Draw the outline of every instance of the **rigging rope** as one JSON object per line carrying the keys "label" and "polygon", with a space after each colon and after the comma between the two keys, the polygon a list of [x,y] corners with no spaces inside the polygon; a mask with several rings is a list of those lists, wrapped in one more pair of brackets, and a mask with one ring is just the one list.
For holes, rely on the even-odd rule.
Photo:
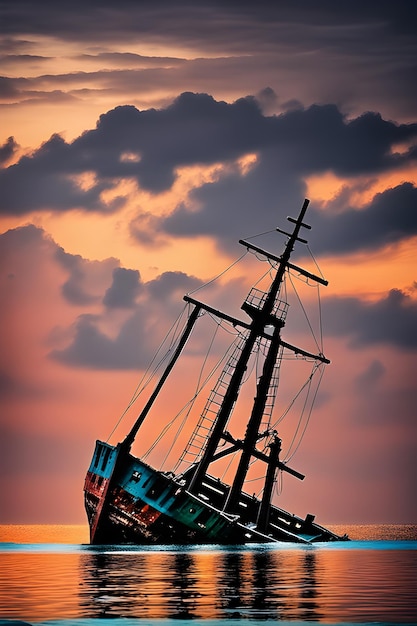
{"label": "rigging rope", "polygon": [[279,496],[282,494],[283,488],[283,473],[285,473],[281,470],[278,470],[275,480],[276,490],[277,495]]}
{"label": "rigging rope", "polygon": [[324,279],[324,275],[322,273],[317,261],[314,256],[313,253],[310,248],[308,242],[306,246],[313,261],[321,277]]}
{"label": "rigging rope", "polygon": [[236,452],[232,453],[231,453],[229,462],[228,463],[220,479],[223,483],[226,474],[230,468],[231,464],[233,461],[236,455]]}
{"label": "rigging rope", "polygon": [[245,252],[231,264],[224,270],[216,276],[207,282],[195,288],[195,289],[188,293],[188,295],[191,295],[204,288],[216,281],[229,271],[236,265],[248,254],[248,250],[245,250]]}
{"label": "rigging rope", "polygon": [[[184,417],[177,432],[177,437],[172,438],[172,442],[161,464],[161,469],[162,469],[172,451],[177,438],[181,433],[192,409],[194,405],[196,399],[205,385],[201,386],[201,382],[203,373],[205,367],[220,326],[221,325],[221,321],[217,323],[204,359],[199,373],[198,379],[196,383],[196,389],[194,395],[189,402],[185,405],[188,409],[185,413]],[[211,370],[210,377],[212,376],[215,370]],[[184,408],[181,410],[185,410],[185,407]]]}
{"label": "rigging rope", "polygon": [[253,235],[249,237],[245,237],[244,240],[250,240],[260,236],[263,236],[268,234],[275,233],[277,232],[275,228],[258,234],[257,235]]}
{"label": "rigging rope", "polygon": [[[106,441],[108,442],[119,426],[125,416],[153,378],[158,370],[166,359],[167,359],[173,346],[181,334],[182,330],[179,333],[179,326],[180,322],[183,317],[186,310],[190,310],[191,306],[188,302],[183,308],[167,332],[158,349],[148,365],[135,389],[129,402],[117,421]],[[151,368],[165,343],[172,333],[172,338],[169,347],[151,372],[150,373]]]}
{"label": "rigging rope", "polygon": [[[288,272],[290,281],[297,299],[302,311],[303,312],[308,325],[312,336],[315,342],[317,348],[321,353],[322,348],[319,344],[315,335],[315,333],[313,329],[305,308],[303,304],[296,288],[294,284],[293,279],[291,272]],[[310,284],[307,281],[306,284]],[[306,281],[301,281],[304,282]]]}
{"label": "rigging rope", "polygon": [[295,396],[289,404],[286,409],[276,421],[271,428],[276,428],[278,424],[282,422],[293,406],[302,392],[309,383],[310,380],[315,373],[315,371],[321,366],[316,363],[314,363],[312,372],[308,378],[301,387]]}
{"label": "rigging rope", "polygon": [[[291,450],[295,443],[297,435],[300,429],[309,396],[311,385],[312,378],[314,374],[314,368],[305,386],[307,386],[307,391],[302,409],[300,415],[297,426],[294,432],[293,437],[288,447],[288,450],[286,460],[290,460],[297,450],[301,442],[302,437],[300,439],[295,449],[293,454],[291,454]],[[305,430],[311,414],[311,410],[309,416],[308,416],[306,425],[302,433],[302,436],[305,432]]]}
{"label": "rigging rope", "polygon": [[[178,339],[173,332],[173,330],[178,330],[180,321],[185,311],[190,308],[190,304],[187,303],[166,334],[163,340],[136,387],[134,391],[131,399],[125,409],[120,416],[112,430],[105,441],[109,441],[121,423],[127,413],[147,386],[163,363],[167,358],[172,347]],[[246,251],[232,263],[223,271],[206,283],[189,292],[189,296],[219,279],[236,265],[248,254],[248,250],[244,250]],[[154,368],[150,374],[151,368],[155,362],[158,355],[161,351],[164,344],[171,333],[173,333],[171,343],[167,351]]]}
{"label": "rigging rope", "polygon": [[[317,282],[318,300],[319,313],[320,335],[321,344],[323,347],[323,337],[322,316],[321,305],[320,290],[320,286]],[[319,266],[317,261],[312,252],[308,244],[307,243],[307,248],[312,259],[321,277],[324,279],[324,277]]]}
{"label": "rigging rope", "polygon": [[[247,365],[247,368],[241,382],[241,387],[251,378],[252,374],[255,369],[257,363],[257,359],[259,354],[259,346],[257,351],[256,346],[256,344],[255,344],[251,354],[251,357]],[[242,335],[245,333],[241,333]],[[253,355],[255,355],[254,359]]]}
{"label": "rigging rope", "polygon": [[[161,468],[165,465],[174,447],[186,424],[196,399],[220,366],[225,357],[220,358],[203,381],[203,375],[214,342],[220,327],[231,334],[236,334],[236,329],[231,330],[211,313],[207,315],[216,321],[216,326],[198,375],[193,396],[169,423],[164,428],[143,457],[145,459],[155,448],[168,431],[183,413],[184,415],[170,446],[162,461]],[[306,395],[298,422],[288,449],[287,457],[284,462],[288,462],[296,453],[304,436],[311,417],[313,407],[324,371],[320,364],[314,363],[310,375],[287,408],[271,428],[271,414],[268,420],[268,430],[271,430],[279,424],[289,412],[303,391],[307,388]],[[165,336],[160,346],[149,364],[136,388],[128,405],[122,414],[108,437],[107,441],[111,438],[126,414],[142,393],[166,359],[182,332],[184,325],[180,328],[185,311],[190,309],[191,304],[187,303]],[[307,323],[318,350],[322,352],[323,339],[322,328],[322,315],[319,284],[317,284],[320,345],[316,337],[304,306],[293,281],[296,277],[311,286],[308,280],[304,280],[299,276],[293,276],[288,269],[284,276],[288,274],[290,282]],[[246,249],[244,253],[219,274],[210,280],[188,293],[193,294],[216,281],[223,276],[242,260],[249,252],[269,262],[269,268],[255,283],[254,288],[268,275],[272,276],[272,271],[277,269],[279,264],[258,252],[251,251]],[[260,368],[260,357],[261,353],[265,356],[266,346],[259,338],[257,346],[256,356],[250,363],[242,384],[248,380],[254,369],[258,379]],[[312,399],[310,399],[312,379],[319,368],[321,374]],[[283,471],[278,471],[275,480],[277,492],[281,492]],[[168,349],[155,365],[157,358],[170,336],[171,340]],[[232,454],[221,479],[226,475],[238,451]],[[287,284],[284,277],[281,289],[286,299],[287,293]],[[262,235],[269,234],[277,231],[273,229],[247,238],[253,239]],[[306,246],[321,276],[321,271],[308,245]],[[245,482],[252,482],[262,480],[262,476],[249,479]],[[268,439],[265,435],[263,449],[266,450]],[[256,462],[254,458],[249,466]],[[179,460],[175,468],[179,467]],[[306,410],[308,414],[305,420]]]}
{"label": "rigging rope", "polygon": [[[201,385],[202,374],[213,344],[219,329],[226,330],[224,321],[222,319],[220,322],[216,319],[216,326],[204,360],[201,368],[195,392],[194,394],[172,419],[169,423],[167,423],[157,438],[150,447],[144,454],[142,458],[146,459],[156,447],[165,435],[184,412],[187,411],[177,431],[177,435],[181,433],[185,423],[197,397],[206,386],[228,355],[222,355],[214,365]],[[176,440],[174,437],[173,443],[163,461],[163,465],[165,463],[171,451]],[[180,463],[178,462],[175,467],[174,471],[178,468]],[[210,315],[210,319],[215,319]]]}
{"label": "rigging rope", "polygon": [[323,331],[322,318],[322,314],[320,290],[320,286],[321,285],[317,284],[318,307],[319,319],[319,323],[320,343],[320,347],[322,354],[323,352]]}
{"label": "rigging rope", "polygon": [[[297,428],[295,432],[292,440],[288,449],[288,455],[285,460],[286,463],[291,460],[296,453],[302,441],[304,436],[311,417],[313,408],[324,372],[324,367],[321,367],[322,364],[318,365],[316,363],[316,366],[313,370],[308,382],[308,387],[309,387],[304,405],[302,410]],[[318,369],[320,372],[320,377],[316,386],[313,397],[311,401],[310,406],[305,424],[300,436],[299,440],[291,454],[291,449],[293,445],[298,431],[300,427],[310,391],[312,379]]]}

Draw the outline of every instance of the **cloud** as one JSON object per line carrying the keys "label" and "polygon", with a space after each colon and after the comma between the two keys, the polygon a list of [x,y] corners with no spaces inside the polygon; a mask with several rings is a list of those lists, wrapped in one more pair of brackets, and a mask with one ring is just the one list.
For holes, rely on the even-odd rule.
{"label": "cloud", "polygon": [[[17,311],[27,310],[30,301],[33,320],[42,320],[43,333],[48,332],[49,357],[70,367],[97,370],[122,370],[139,369],[148,365],[167,330],[183,306],[182,295],[202,285],[201,281],[182,272],[164,272],[155,279],[145,282],[141,280],[139,271],[120,267],[117,260],[89,261],[77,255],[70,255],[60,248],[38,228],[30,226],[10,231],[1,237],[2,266],[9,275],[14,271],[19,281],[19,299],[9,296],[17,291],[4,284],[0,293],[0,301],[7,302],[7,314],[13,318]],[[392,289],[385,298],[369,303],[356,298],[331,298],[323,300],[323,312],[326,323],[326,332],[330,335],[347,338],[354,350],[376,345],[393,347],[408,352],[417,350],[417,306],[415,301],[400,290]],[[376,365],[365,377],[367,382],[374,381],[383,373]],[[39,292],[41,286],[45,296],[33,307],[33,294]],[[48,264],[55,265],[59,272],[44,271]],[[233,280],[226,289],[226,301],[233,284]],[[30,290],[26,289],[23,277],[30,282]],[[16,377],[5,368],[5,375]],[[47,313],[52,315],[48,323]],[[216,292],[211,297],[216,301]]]}
{"label": "cloud", "polygon": [[150,281],[147,285],[148,290],[152,297],[158,300],[165,300],[169,297],[171,297],[179,292],[183,294],[194,290],[203,284],[199,279],[181,272],[167,271],[162,274],[155,279]]}
{"label": "cloud", "polygon": [[[15,164],[0,171],[0,184],[3,191],[0,201],[0,212],[9,215],[20,215],[36,210],[65,211],[77,208],[87,211],[109,213],[122,207],[126,199],[117,197],[105,202],[103,192],[114,190],[121,179],[135,180],[141,188],[156,194],[169,190],[176,179],[178,169],[185,166],[223,164],[224,172],[218,180],[195,189],[190,194],[191,200],[200,205],[200,210],[190,212],[186,203],[181,204],[160,226],[171,234],[221,234],[227,238],[232,223],[243,220],[251,232],[262,214],[269,218],[278,201],[287,206],[299,206],[304,194],[304,178],[309,175],[331,171],[343,176],[392,171],[416,159],[414,149],[398,154],[392,150],[400,142],[413,142],[417,136],[417,124],[397,124],[383,120],[378,114],[369,113],[348,121],[335,105],[327,105],[289,111],[277,116],[265,116],[254,97],[241,98],[229,105],[206,94],[182,93],[172,104],[161,110],[152,109],[141,111],[132,106],[120,106],[101,116],[95,129],[87,131],[69,144],[60,135],[54,135],[30,156],[24,156]],[[249,154],[257,154],[257,163],[245,176],[233,165],[242,157]],[[93,184],[84,186],[78,177],[93,175]],[[124,159],[125,153],[136,154],[136,159]]]}
{"label": "cloud", "polygon": [[[129,317],[117,325],[115,333],[111,334],[102,330],[106,323],[106,310],[100,315],[84,314],[79,316],[67,332],[71,337],[69,344],[63,349],[53,350],[50,354],[51,358],[74,367],[88,368],[102,370],[124,370],[145,368],[150,363],[164,334],[180,311],[183,294],[201,285],[200,281],[181,272],[167,272],[146,283],[140,283],[138,271],[116,268],[113,273],[113,283],[104,295],[103,302],[107,309],[123,308],[132,310]],[[141,299],[136,300],[139,294]]]}
{"label": "cloud", "polygon": [[17,151],[18,147],[19,147],[14,138],[10,136],[4,144],[0,146],[0,165],[6,163],[11,160]]}
{"label": "cloud", "polygon": [[68,253],[56,244],[42,229],[32,225],[11,230],[0,236],[0,264],[2,271],[0,286],[0,321],[3,331],[3,350],[0,356],[0,394],[13,394],[19,390],[26,396],[37,386],[25,379],[35,345],[43,354],[47,345],[49,358],[72,367],[96,370],[119,370],[139,369],[149,364],[165,333],[184,305],[181,296],[203,284],[198,279],[180,272],[167,272],[145,283],[141,280],[139,271],[121,267],[117,259],[111,258],[100,261],[93,261]]}
{"label": "cloud", "polygon": [[389,244],[397,243],[402,240],[417,235],[417,188],[409,182],[375,195],[371,202],[359,210],[355,208],[349,208],[340,213],[333,215],[329,212],[315,212],[313,219],[314,229],[309,239],[311,244],[316,252],[340,255],[356,251],[376,249]]}
{"label": "cloud", "polygon": [[351,346],[356,349],[372,345],[379,345],[392,346],[405,351],[417,351],[417,302],[399,289],[392,289],[384,298],[372,303],[364,302],[354,298],[331,298],[325,302],[326,332],[332,335],[349,337]]}
{"label": "cloud", "polygon": [[148,56],[129,52],[100,52],[96,54],[86,54],[78,55],[76,58],[82,61],[85,60],[98,60],[108,62],[118,67],[125,65],[132,66],[131,64],[146,68],[150,67],[173,66],[181,65],[187,62],[183,59],[175,57]]}
{"label": "cloud", "polygon": [[[353,177],[359,173],[359,162],[364,174],[398,167],[397,155],[391,153],[391,146],[395,144],[394,136],[415,135],[417,127],[411,124],[407,130],[390,122],[386,123],[375,113],[347,122],[335,106],[313,107],[292,112],[265,121],[268,131],[266,140],[259,124],[256,131],[259,144],[252,143],[252,149],[259,155],[251,170],[243,175],[238,168],[225,168],[217,181],[204,184],[190,192],[188,200],[178,205],[175,211],[161,220],[160,229],[177,236],[211,235],[219,238],[222,246],[227,247],[234,241],[237,222],[241,233],[253,234],[268,229],[279,211],[286,211],[301,206],[305,193],[304,176],[332,171],[342,176]],[[409,183],[377,195],[366,209],[359,211],[354,207],[341,214],[336,200],[337,215],[332,216],[332,203],[329,203],[329,211],[317,213],[314,217],[315,228],[311,239],[315,250],[343,253],[359,249],[373,248],[411,236],[416,232],[417,221],[416,206],[416,189]],[[406,158],[414,158],[410,150]]]}
{"label": "cloud", "polygon": [[19,90],[17,87],[17,81],[8,77],[0,76],[0,99],[14,99],[19,96]]}
{"label": "cloud", "polygon": [[125,370],[146,368],[151,361],[156,351],[158,342],[161,338],[160,331],[156,326],[153,307],[145,307],[141,305],[136,307],[134,312],[119,328],[115,337],[108,334],[99,328],[104,319],[97,315],[86,314],[79,316],[70,330],[72,337],[69,345],[65,348],[51,351],[50,358],[73,367],[96,370]]}
{"label": "cloud", "polygon": [[85,259],[80,255],[76,255],[68,253],[61,247],[57,246],[54,254],[54,258],[59,265],[68,273],[68,279],[61,285],[61,292],[68,303],[78,306],[86,306],[98,303],[102,301],[102,295],[103,285],[106,285],[111,279],[111,275],[118,269],[119,261],[113,258],[109,258],[102,261],[94,261]]}
{"label": "cloud", "polygon": [[106,307],[113,308],[131,308],[134,306],[136,297],[141,291],[140,275],[138,271],[124,268],[115,268],[113,271],[113,280],[112,284],[106,292],[103,299],[103,302]]}
{"label": "cloud", "polygon": [[[164,0],[142,1],[136,5],[128,0],[123,0],[115,6],[105,1],[90,3],[75,2],[72,6],[54,5],[48,0],[33,3],[4,0],[0,5],[0,32],[4,38],[3,48],[6,52],[45,55],[45,40],[58,41],[65,56],[67,75],[50,73],[36,78],[31,71],[26,79],[13,80],[14,104],[21,98],[40,98],[41,103],[49,99],[48,90],[71,90],[73,97],[96,104],[101,93],[115,104],[126,101],[126,93],[130,102],[158,102],[158,107],[180,91],[210,91],[229,101],[246,92],[249,84],[255,93],[270,85],[279,95],[281,104],[294,99],[309,104],[335,101],[347,113],[377,109],[391,119],[414,119],[417,90],[415,79],[417,43],[410,26],[417,19],[414,0],[399,0],[395,2],[363,3],[358,7],[346,2],[331,3],[324,0],[312,4],[305,0],[285,4],[262,1],[255,3],[211,0],[195,3],[184,0],[173,5]],[[155,51],[161,58],[146,67],[139,65],[134,55],[140,44],[142,52]],[[84,58],[90,71],[93,52],[98,49],[96,68],[101,71],[82,74],[80,68]],[[184,57],[177,64],[165,55],[170,48]],[[114,73],[116,54],[120,54],[119,68],[129,68],[127,72]],[[68,43],[77,45],[80,54],[75,58],[70,56]],[[91,90],[78,91],[83,84]]]}
{"label": "cloud", "polygon": [[[71,344],[65,349],[52,351],[50,356],[60,362],[73,366],[91,369],[121,369],[140,368],[143,349],[140,339],[144,339],[141,332],[142,324],[138,323],[136,327],[136,331],[126,342],[127,331],[121,333],[117,339],[113,340],[97,328],[100,317],[86,314],[78,317],[74,327],[74,337]],[[129,340],[134,336],[136,337],[135,345]]]}
{"label": "cloud", "polygon": [[13,276],[16,269],[16,257],[23,260],[32,255],[36,249],[39,253],[44,253],[45,249],[49,247],[51,241],[44,231],[32,224],[12,229],[11,229],[0,235],[1,246],[0,247],[0,264],[4,272],[9,272],[8,276]]}
{"label": "cloud", "polygon": [[[87,36],[93,41],[103,41],[125,35],[129,40],[133,35],[151,38],[153,32],[157,38],[165,37],[171,40],[182,37],[187,44],[196,43],[197,35],[215,46],[221,42],[232,47],[237,45],[231,34],[245,31],[248,41],[263,46],[274,45],[273,30],[281,26],[283,35],[289,30],[286,39],[290,40],[294,29],[312,25],[316,26],[309,35],[309,41],[317,39],[322,32],[316,30],[319,25],[329,28],[339,25],[345,26],[346,35],[343,28],[336,32],[339,37],[347,36],[347,31],[383,24],[386,34],[401,35],[412,33],[411,24],[416,14],[415,5],[408,0],[399,0],[395,6],[386,1],[380,1],[376,7],[373,3],[364,2],[353,10],[350,3],[339,3],[336,10],[332,2],[321,0],[313,5],[306,0],[300,0],[295,4],[277,5],[264,0],[260,0],[256,3],[208,0],[197,4],[184,0],[176,3],[174,11],[171,4],[165,0],[148,1],[142,0],[140,5],[134,5],[128,0],[120,0],[117,7],[107,0],[87,4],[77,0],[70,7],[54,5],[50,0],[40,0],[35,7],[30,3],[16,3],[11,0],[3,0],[1,7],[3,13],[2,32],[12,35],[19,32],[56,35],[76,41]],[[214,22],[217,27],[215,33],[210,27]],[[336,39],[336,33],[330,33],[329,38]]]}
{"label": "cloud", "polygon": [[110,212],[121,206],[119,197],[106,204],[101,198],[102,192],[114,188],[114,183],[103,178],[88,189],[84,189],[71,177],[89,170],[77,163],[77,158],[83,156],[78,154],[58,135],[54,135],[37,150],[32,156],[24,156],[15,164],[0,171],[0,184],[3,193],[0,208],[2,213],[19,215],[35,210],[50,210],[61,211],[81,207],[86,210]]}
{"label": "cloud", "polygon": [[356,385],[359,391],[368,391],[381,381],[386,373],[386,367],[378,360],[373,360],[364,372],[361,373],[356,379]]}
{"label": "cloud", "polygon": [[56,252],[56,258],[58,262],[70,272],[70,276],[66,282],[62,285],[62,293],[68,302],[78,305],[84,305],[92,303],[96,298],[85,291],[82,284],[85,277],[84,272],[82,268],[83,262],[80,256],[67,253],[60,247]]}

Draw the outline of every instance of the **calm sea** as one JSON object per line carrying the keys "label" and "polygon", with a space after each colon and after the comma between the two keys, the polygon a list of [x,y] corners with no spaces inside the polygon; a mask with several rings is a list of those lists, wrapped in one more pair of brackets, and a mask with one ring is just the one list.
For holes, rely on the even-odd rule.
{"label": "calm sea", "polygon": [[302,624],[417,624],[417,526],[377,526],[331,527],[339,533],[347,532],[353,541],[305,546],[285,544],[271,546],[231,547],[209,546],[148,548],[119,546],[89,547],[87,527],[81,526],[0,526],[0,626],[26,622],[32,625],[65,626],[104,626],[103,620],[111,620],[111,626],[176,625],[194,620],[194,626],[223,626],[240,622],[248,626],[269,621],[296,626]]}

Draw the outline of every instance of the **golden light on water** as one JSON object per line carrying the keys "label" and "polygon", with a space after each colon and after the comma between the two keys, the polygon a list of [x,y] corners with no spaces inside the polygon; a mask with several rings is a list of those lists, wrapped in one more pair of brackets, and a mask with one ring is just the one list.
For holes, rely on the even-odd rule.
{"label": "golden light on water", "polygon": [[40,524],[26,525],[12,524],[14,525],[0,525],[0,543],[7,543],[32,544],[37,543],[41,544],[46,543],[83,544],[89,542],[89,530],[87,524],[81,525],[44,525]]}
{"label": "golden light on water", "polygon": [[[413,550],[395,549],[388,539],[416,539],[416,526],[357,526],[356,531],[361,540],[350,543],[303,546],[287,544],[276,546],[254,546],[227,548],[218,546],[164,547],[155,548],[124,546],[93,547],[67,544],[86,538],[87,526],[0,526],[0,541],[19,541],[19,547],[0,550],[0,613],[4,618],[31,621],[86,619],[100,618],[183,619],[256,619],[337,622],[398,622],[411,623],[415,604],[414,584],[416,565]],[[352,534],[356,527],[344,527]],[[372,546],[374,539],[381,540]]]}

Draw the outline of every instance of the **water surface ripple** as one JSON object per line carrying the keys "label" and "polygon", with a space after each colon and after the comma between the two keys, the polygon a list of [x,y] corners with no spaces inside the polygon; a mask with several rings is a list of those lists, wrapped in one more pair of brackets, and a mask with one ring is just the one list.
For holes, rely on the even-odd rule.
{"label": "water surface ripple", "polygon": [[175,621],[176,626],[183,620],[223,625],[243,620],[247,626],[270,620],[294,626],[298,624],[417,624],[417,539],[408,526],[408,535],[402,527],[401,538],[368,539],[303,546],[291,544],[224,547],[216,546],[172,546],[158,547],[116,546],[94,547],[87,544],[47,542],[41,543],[11,541],[10,532],[0,534],[6,541],[0,544],[0,626],[20,619],[32,624],[90,626],[111,618],[113,626]]}

